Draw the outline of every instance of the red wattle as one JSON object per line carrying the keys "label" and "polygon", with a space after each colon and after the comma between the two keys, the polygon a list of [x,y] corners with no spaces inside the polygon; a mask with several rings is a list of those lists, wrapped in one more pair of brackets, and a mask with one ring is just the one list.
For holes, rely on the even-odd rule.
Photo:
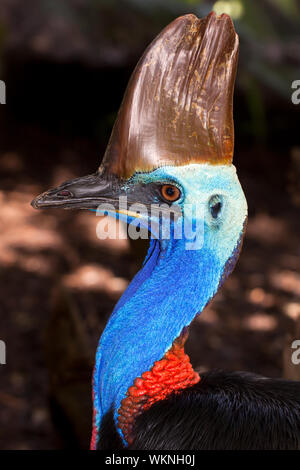
{"label": "red wattle", "polygon": [[164,399],[170,394],[191,386],[199,382],[200,378],[199,374],[193,370],[189,357],[184,351],[184,343],[187,337],[184,336],[174,342],[170,349],[160,361],[155,362],[153,367],[148,371],[144,372],[141,377],[136,378],[133,385],[128,390],[126,396],[121,402],[121,406],[118,412],[119,413],[118,424],[123,433],[124,437],[128,444],[132,443],[134,439],[133,432],[133,427],[136,417],[156,402]]}

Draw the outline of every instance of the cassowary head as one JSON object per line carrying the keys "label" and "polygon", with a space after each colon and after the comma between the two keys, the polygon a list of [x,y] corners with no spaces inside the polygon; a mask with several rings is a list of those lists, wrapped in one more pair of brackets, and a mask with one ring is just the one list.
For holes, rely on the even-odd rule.
{"label": "cassowary head", "polygon": [[241,239],[247,212],[247,205],[232,162],[234,137],[232,107],[233,92],[238,52],[238,38],[228,15],[217,16],[212,13],[200,21],[193,15],[186,15],[175,20],[152,42],[138,63],[128,86],[101,166],[95,174],[69,181],[37,197],[32,203],[35,208],[82,208],[102,211],[131,223],[148,228],[154,237],[162,239],[184,239],[187,250],[205,248],[217,251],[223,264],[232,254]]}

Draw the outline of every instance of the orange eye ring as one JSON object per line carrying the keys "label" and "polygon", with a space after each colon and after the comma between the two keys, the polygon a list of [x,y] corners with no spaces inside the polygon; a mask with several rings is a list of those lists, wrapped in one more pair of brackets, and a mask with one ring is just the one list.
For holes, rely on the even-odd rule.
{"label": "orange eye ring", "polygon": [[161,187],[161,194],[164,199],[169,202],[173,202],[177,200],[178,200],[181,195],[180,190],[175,186],[170,184],[166,184]]}

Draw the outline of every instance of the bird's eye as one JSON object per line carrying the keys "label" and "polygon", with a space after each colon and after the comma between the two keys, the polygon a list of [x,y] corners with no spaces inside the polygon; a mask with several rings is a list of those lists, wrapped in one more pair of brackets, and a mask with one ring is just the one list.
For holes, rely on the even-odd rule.
{"label": "bird's eye", "polygon": [[173,202],[179,199],[181,195],[180,191],[176,186],[168,184],[164,184],[166,185],[161,186],[161,194],[164,199],[169,202]]}
{"label": "bird's eye", "polygon": [[215,195],[211,197],[209,201],[209,208],[211,215],[214,218],[212,219],[217,219],[221,212],[223,204],[222,197],[219,195]]}

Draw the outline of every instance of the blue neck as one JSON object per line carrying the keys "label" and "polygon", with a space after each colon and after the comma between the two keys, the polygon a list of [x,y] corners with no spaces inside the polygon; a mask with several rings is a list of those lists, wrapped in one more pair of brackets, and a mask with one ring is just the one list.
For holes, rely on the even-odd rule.
{"label": "blue neck", "polygon": [[224,270],[224,266],[217,257],[214,250],[206,249],[191,251],[185,250],[185,240],[171,240],[165,245],[160,242],[152,240],[150,246],[149,251],[143,266],[121,298],[114,310],[102,335],[97,352],[94,379],[94,402],[96,425],[99,431],[102,418],[108,411],[113,410],[116,424],[121,401],[136,378],[153,366],[154,362],[160,360],[184,328],[189,325],[197,313],[201,312],[217,290]]}

